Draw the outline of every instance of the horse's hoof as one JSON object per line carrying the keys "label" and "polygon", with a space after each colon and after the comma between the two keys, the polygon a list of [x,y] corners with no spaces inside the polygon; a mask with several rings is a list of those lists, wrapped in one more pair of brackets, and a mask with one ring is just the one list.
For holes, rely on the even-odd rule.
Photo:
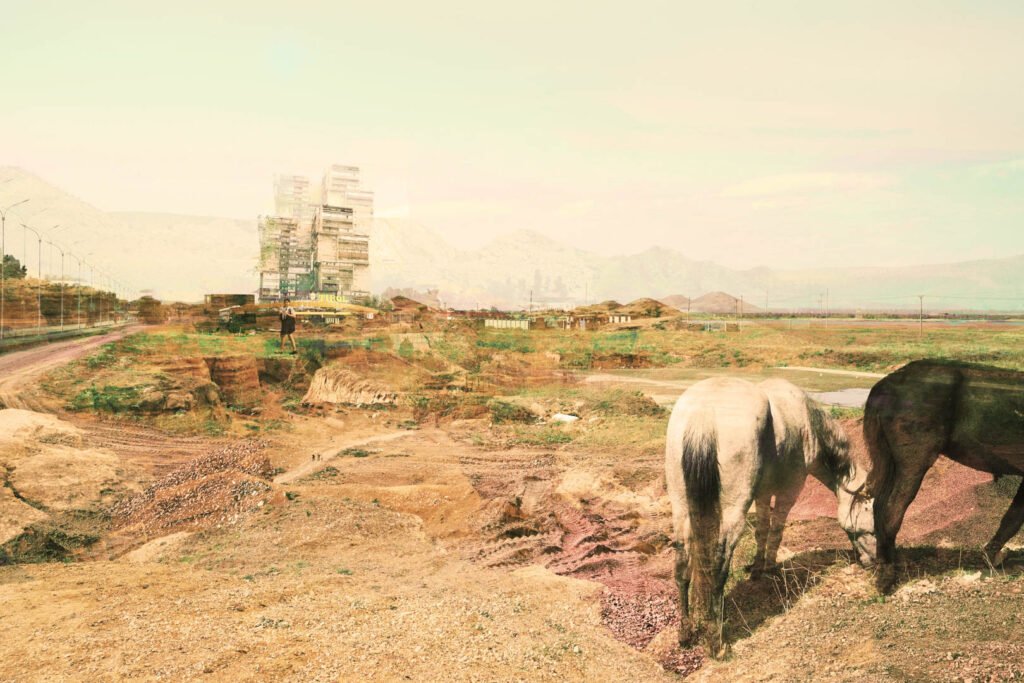
{"label": "horse's hoof", "polygon": [[719,642],[717,640],[706,642],[704,646],[705,653],[710,657],[717,660],[723,659],[729,655],[731,651],[730,646],[726,643]]}
{"label": "horse's hoof", "polygon": [[695,643],[697,633],[691,624],[687,622],[684,617],[684,621],[680,624],[678,641],[681,648],[687,648],[692,647]]}
{"label": "horse's hoof", "polygon": [[897,578],[895,568],[890,564],[880,564],[877,569],[876,580],[876,587],[879,592],[884,595],[891,594],[896,584]]}
{"label": "horse's hoof", "polygon": [[993,567],[999,567],[1004,563],[1008,556],[1008,551],[1004,548],[997,551],[990,548],[984,548],[984,555],[986,559]]}

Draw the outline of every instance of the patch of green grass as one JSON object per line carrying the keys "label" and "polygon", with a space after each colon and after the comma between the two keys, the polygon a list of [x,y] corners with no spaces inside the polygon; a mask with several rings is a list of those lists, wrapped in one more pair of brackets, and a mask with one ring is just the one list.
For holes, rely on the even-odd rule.
{"label": "patch of green grass", "polygon": [[377,453],[377,451],[372,451],[357,447],[349,447],[340,451],[339,455],[360,458],[364,458],[369,456],[372,454]]}
{"label": "patch of green grass", "polygon": [[109,516],[101,512],[81,510],[74,510],[53,514],[51,518],[34,524],[17,536],[0,546],[0,566],[8,564],[54,562],[68,562],[73,560],[79,551],[88,548],[100,540],[103,534],[109,527]]}
{"label": "patch of green grass", "polygon": [[100,387],[91,385],[74,396],[67,407],[74,411],[82,411],[89,410],[97,412],[108,412],[116,414],[136,411],[139,407],[140,389],[135,386],[117,386],[107,385]]}
{"label": "patch of green grass", "polygon": [[863,407],[848,407],[836,406],[832,405],[829,409],[830,416],[835,419],[858,419],[863,417],[864,413]]}
{"label": "patch of green grass", "polygon": [[341,575],[348,576],[353,575],[353,571],[347,568],[337,568],[335,572]]}
{"label": "patch of green grass", "polygon": [[202,430],[207,434],[213,436],[219,436],[225,434],[225,426],[220,422],[212,418],[209,418],[202,423]]}
{"label": "patch of green grass", "polygon": [[337,477],[340,473],[338,469],[329,465],[314,473],[310,478],[315,479],[325,479]]}
{"label": "patch of green grass", "polygon": [[525,428],[517,429],[510,442],[514,445],[539,446],[549,446],[569,443],[573,441],[572,435],[556,427],[545,426],[533,429]]}

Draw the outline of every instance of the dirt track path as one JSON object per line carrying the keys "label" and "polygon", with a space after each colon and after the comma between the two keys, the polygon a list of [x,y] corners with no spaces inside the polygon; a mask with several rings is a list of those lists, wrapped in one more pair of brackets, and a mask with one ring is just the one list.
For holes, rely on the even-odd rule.
{"label": "dirt track path", "polygon": [[98,335],[49,344],[11,353],[0,355],[0,407],[35,409],[23,399],[20,392],[44,373],[56,367],[85,355],[103,344],[120,339],[137,330],[139,326],[129,326]]}
{"label": "dirt track path", "polygon": [[372,436],[348,442],[343,442],[326,449],[313,451],[322,457],[318,460],[306,460],[301,464],[277,476],[273,482],[277,484],[286,484],[312,474],[320,470],[336,457],[341,450],[359,447],[376,443],[391,441],[404,437],[412,436],[412,432],[404,431],[392,432]]}

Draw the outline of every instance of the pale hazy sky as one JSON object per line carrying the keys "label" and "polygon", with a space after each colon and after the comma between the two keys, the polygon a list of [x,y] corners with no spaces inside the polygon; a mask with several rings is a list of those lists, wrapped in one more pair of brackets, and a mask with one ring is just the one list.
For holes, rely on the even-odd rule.
{"label": "pale hazy sky", "polygon": [[609,255],[662,245],[728,265],[785,267],[919,263],[1024,253],[1024,2],[870,2],[552,2],[217,2],[6,1],[0,22],[0,164],[19,165],[102,208],[250,217],[269,210],[274,172],[317,173],[331,161],[362,165],[377,196],[377,213],[409,216],[464,246],[477,246],[499,234],[524,227]]}

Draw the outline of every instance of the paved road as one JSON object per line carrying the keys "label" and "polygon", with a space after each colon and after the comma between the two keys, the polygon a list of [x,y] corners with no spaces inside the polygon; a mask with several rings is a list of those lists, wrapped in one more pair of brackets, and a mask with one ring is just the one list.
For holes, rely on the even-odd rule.
{"label": "paved road", "polygon": [[130,326],[112,330],[108,333],[46,344],[23,350],[0,355],[0,407],[32,409],[22,398],[21,391],[47,371],[88,354],[103,344],[120,339],[138,330],[139,326]]}

